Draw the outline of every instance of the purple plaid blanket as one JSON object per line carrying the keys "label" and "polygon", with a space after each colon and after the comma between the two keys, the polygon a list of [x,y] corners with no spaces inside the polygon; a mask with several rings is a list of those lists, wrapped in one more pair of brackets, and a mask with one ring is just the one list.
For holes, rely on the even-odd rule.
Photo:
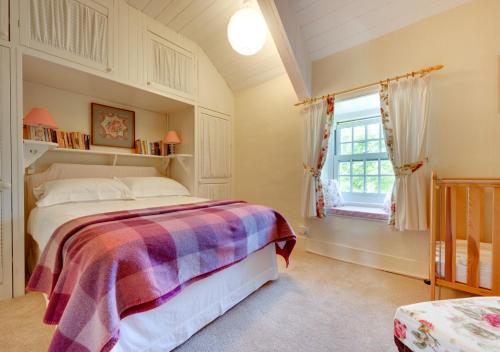
{"label": "purple plaid blanket", "polygon": [[109,351],[119,339],[119,320],[128,315],[156,307],[175,295],[191,283],[238,262],[254,252],[273,242],[285,242],[284,246],[276,245],[277,253],[283,256],[287,262],[296,240],[293,230],[282,216],[270,208],[238,201],[219,201],[180,206],[161,207],[128,211],[122,211],[86,216],[72,220],[62,225],[54,232],[37,265],[28,283],[28,290],[44,292],[49,295],[50,300],[44,318],[45,323],[58,325],[50,346],[50,351]]}

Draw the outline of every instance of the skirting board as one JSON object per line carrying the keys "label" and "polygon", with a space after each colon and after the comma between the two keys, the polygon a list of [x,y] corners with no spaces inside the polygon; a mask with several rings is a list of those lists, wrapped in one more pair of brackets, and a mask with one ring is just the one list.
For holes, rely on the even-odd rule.
{"label": "skirting board", "polygon": [[428,279],[428,263],[405,258],[348,246],[338,243],[328,242],[307,238],[306,251],[347,262],[361,265],[377,269],[417,278]]}

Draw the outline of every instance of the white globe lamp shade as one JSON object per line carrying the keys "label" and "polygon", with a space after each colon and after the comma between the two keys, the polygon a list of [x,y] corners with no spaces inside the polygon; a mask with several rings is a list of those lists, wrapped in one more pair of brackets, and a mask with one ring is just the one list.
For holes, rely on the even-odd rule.
{"label": "white globe lamp shade", "polygon": [[257,52],[261,50],[265,43],[267,35],[267,27],[262,15],[252,8],[247,7],[239,10],[232,16],[229,22],[227,30],[228,39],[230,44],[235,51],[242,55],[248,56],[256,54]]}

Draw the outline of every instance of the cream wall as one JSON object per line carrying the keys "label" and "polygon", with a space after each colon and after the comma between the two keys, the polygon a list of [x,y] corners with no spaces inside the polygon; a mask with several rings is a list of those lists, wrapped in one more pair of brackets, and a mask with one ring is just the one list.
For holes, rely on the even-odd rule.
{"label": "cream wall", "polygon": [[[476,0],[367,43],[314,62],[313,67],[313,96],[375,81],[430,65],[445,64],[445,69],[433,74],[431,94],[431,121],[429,131],[429,166],[443,176],[500,176],[500,108],[499,104],[500,28],[500,0]],[[296,98],[286,77],[282,77],[236,94],[236,196],[271,205],[289,216],[295,224],[300,224],[301,154],[302,125],[297,110],[292,105]],[[345,260],[418,277],[426,277],[428,264],[428,234],[424,232],[394,232],[383,222],[337,217],[330,216],[325,220],[308,220],[309,233],[308,250]]]}
{"label": "cream wall", "polygon": [[[499,81],[500,47],[500,0],[476,0],[375,40],[315,62],[313,66],[313,95],[330,92],[389,77],[429,65],[444,64],[446,69],[433,74],[432,81],[429,138],[429,168],[436,170],[440,176],[500,176],[500,156],[497,151],[500,146]],[[340,218],[330,218],[325,221],[310,221],[311,233],[309,248],[317,252],[390,270],[417,276],[426,276],[428,233],[392,232],[382,223]]]}
{"label": "cream wall", "polygon": [[302,223],[300,215],[300,192],[302,177],[302,123],[298,110],[293,105],[297,99],[292,86],[287,76],[283,75],[264,83],[238,92],[235,96],[235,197],[271,206],[280,211],[296,227]]}

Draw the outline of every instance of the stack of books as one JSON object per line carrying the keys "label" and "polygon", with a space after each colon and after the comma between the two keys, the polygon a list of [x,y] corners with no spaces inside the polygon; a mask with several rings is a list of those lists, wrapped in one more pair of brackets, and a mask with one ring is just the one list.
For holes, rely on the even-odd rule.
{"label": "stack of books", "polygon": [[28,126],[24,126],[23,131],[23,135],[24,139],[41,141],[57,143],[59,148],[77,149],[86,150],[90,150],[90,135],[79,132],[66,132],[54,129],[40,127]]}
{"label": "stack of books", "polygon": [[135,151],[137,154],[150,155],[164,156],[167,155],[167,148],[165,144],[161,141],[155,142],[148,142],[147,140],[143,140],[137,139],[135,142]]}

